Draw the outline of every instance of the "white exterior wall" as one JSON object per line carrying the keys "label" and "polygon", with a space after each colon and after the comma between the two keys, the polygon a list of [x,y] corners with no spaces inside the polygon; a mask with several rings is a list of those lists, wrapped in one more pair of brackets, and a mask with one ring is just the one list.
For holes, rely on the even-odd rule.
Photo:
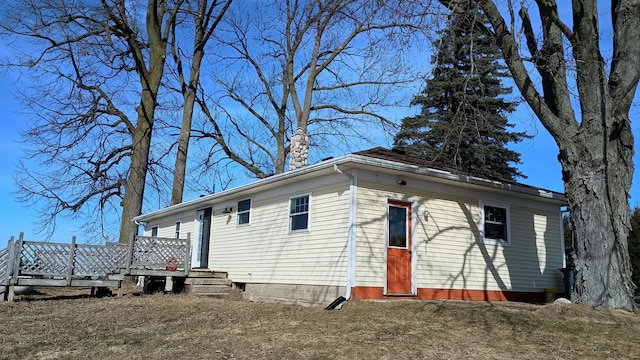
{"label": "white exterior wall", "polygon": [[[508,191],[491,191],[458,183],[454,186],[401,177],[408,182],[404,187],[398,184],[400,177],[358,170],[358,186],[355,266],[355,287],[383,287],[386,273],[385,254],[385,228],[387,199],[413,201],[415,224],[413,240],[417,245],[413,254],[416,260],[416,287],[423,288],[541,292],[545,288],[563,289],[562,278],[558,268],[562,267],[561,228],[559,206]],[[232,281],[241,283],[346,286],[347,280],[349,197],[349,180],[345,175],[332,174],[281,186],[275,189],[229,198],[216,199],[214,204],[202,204],[198,209],[213,207],[209,255],[209,269],[226,272]],[[510,211],[510,246],[483,244],[480,240],[480,200],[508,204]],[[188,210],[150,221],[145,228],[145,235],[150,235],[152,226],[159,226],[158,237],[174,237],[176,221],[181,221],[181,239],[190,233],[193,242],[196,238],[195,220],[196,210]],[[289,232],[289,198],[303,194],[310,194],[309,231]],[[237,201],[251,198],[250,225],[237,225]],[[222,214],[224,207],[233,207],[232,214]]]}
{"label": "white exterior wall", "polygon": [[[346,286],[348,216],[349,212],[349,179],[343,175],[333,174],[300,183],[280,187],[276,189],[219,201],[214,204],[203,204],[199,209],[213,207],[209,251],[209,269],[217,271],[227,272],[233,282]],[[158,237],[175,237],[175,221],[181,221],[181,238],[185,238],[190,231],[192,241],[196,241],[197,233],[195,226],[196,210],[189,210],[151,221],[146,225],[144,235],[150,236],[152,227],[159,226]],[[310,194],[309,227],[308,231],[289,232],[289,197]],[[237,225],[237,202],[251,198],[250,224],[246,225]],[[223,214],[224,207],[233,207],[232,214]]]}
{"label": "white exterior wall", "polygon": [[[252,200],[249,225],[237,225],[237,202],[248,197],[239,197],[233,203],[234,212],[230,216],[214,209],[209,266],[212,270],[226,271],[234,282],[344,286],[346,282],[349,185],[347,178],[338,174],[314,179],[303,184],[297,184],[253,195]],[[289,197],[310,194],[309,225],[308,231],[289,232]]]}
{"label": "white exterior wall", "polygon": [[176,222],[181,222],[179,239],[186,239],[189,232],[192,240],[195,233],[194,227],[195,213],[183,213],[185,212],[169,215],[147,223],[142,234],[145,236],[151,236],[153,227],[158,225],[158,237],[173,238],[175,237],[175,230]]}
{"label": "white exterior wall", "polygon": [[[418,288],[520,291],[542,292],[544,288],[563,289],[561,272],[557,269],[562,267],[563,253],[561,238],[559,207],[521,197],[513,196],[506,192],[489,192],[407,179],[407,186],[399,186],[395,177],[360,173],[358,195],[358,212],[356,266],[356,286],[383,287],[386,272],[385,257],[385,215],[387,199],[406,200],[414,203],[415,228],[412,240],[418,243],[412,256],[417,256],[416,276]],[[509,204],[510,211],[511,246],[483,244],[480,240],[480,225],[479,204],[481,199]]]}
{"label": "white exterior wall", "polygon": [[[347,178],[336,174],[272,191],[255,194],[251,199],[250,225],[237,225],[236,209],[238,201],[248,197],[237,198],[232,216],[215,211],[213,217],[209,267],[215,270],[226,271],[231,279],[236,282],[343,286],[346,282],[349,185]],[[309,219],[309,229],[305,231],[289,232],[289,202],[290,196],[310,194]]]}

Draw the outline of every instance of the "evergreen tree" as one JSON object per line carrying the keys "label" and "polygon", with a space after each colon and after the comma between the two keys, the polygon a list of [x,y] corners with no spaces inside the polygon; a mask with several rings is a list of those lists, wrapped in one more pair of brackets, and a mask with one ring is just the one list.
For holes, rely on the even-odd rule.
{"label": "evergreen tree", "polygon": [[468,11],[454,15],[450,26],[440,32],[440,40],[434,43],[438,50],[432,59],[433,75],[426,83],[426,89],[413,99],[412,105],[422,105],[422,112],[416,116],[403,119],[401,129],[394,139],[394,147],[407,153],[459,171],[490,178],[509,180],[525,176],[512,165],[520,162],[520,154],[505,147],[507,143],[520,141],[528,136],[521,132],[507,132],[513,125],[508,123],[506,115],[515,110],[515,103],[506,101],[501,96],[511,94],[511,88],[503,87],[501,79],[510,75],[504,65],[500,63],[501,53],[485,26],[485,15],[474,6],[469,6]]}

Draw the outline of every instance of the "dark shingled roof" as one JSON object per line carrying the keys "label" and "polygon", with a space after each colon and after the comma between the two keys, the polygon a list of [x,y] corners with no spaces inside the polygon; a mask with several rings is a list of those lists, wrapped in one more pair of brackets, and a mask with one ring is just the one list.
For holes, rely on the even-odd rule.
{"label": "dark shingled roof", "polygon": [[397,162],[410,165],[440,170],[447,171],[453,174],[462,175],[466,175],[490,180],[494,180],[506,183],[524,185],[509,179],[504,179],[477,175],[456,169],[452,167],[448,167],[420,158],[406,155],[404,151],[397,149],[388,149],[381,147],[376,147],[371,149],[352,153],[354,154],[379,159]]}

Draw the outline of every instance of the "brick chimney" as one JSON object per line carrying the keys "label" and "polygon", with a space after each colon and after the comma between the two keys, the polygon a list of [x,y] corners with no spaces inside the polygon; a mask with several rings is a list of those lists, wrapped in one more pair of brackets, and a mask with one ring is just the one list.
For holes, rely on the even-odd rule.
{"label": "brick chimney", "polygon": [[291,138],[290,145],[290,164],[289,171],[301,168],[308,165],[308,161],[309,145],[308,136],[304,130],[298,128]]}

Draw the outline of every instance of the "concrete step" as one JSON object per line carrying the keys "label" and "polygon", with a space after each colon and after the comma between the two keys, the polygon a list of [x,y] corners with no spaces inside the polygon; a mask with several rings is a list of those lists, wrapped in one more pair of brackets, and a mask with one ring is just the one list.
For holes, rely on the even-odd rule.
{"label": "concrete step", "polygon": [[231,286],[232,282],[230,279],[224,278],[206,278],[202,277],[204,278],[186,278],[185,281],[185,285],[220,285]]}
{"label": "concrete step", "polygon": [[195,294],[198,296],[202,296],[210,298],[219,299],[228,299],[230,294],[228,293],[204,293],[202,294]]}
{"label": "concrete step", "polygon": [[185,291],[188,293],[199,296],[203,296],[221,299],[225,299],[229,297],[232,292],[232,288],[231,285],[185,285]]}
{"label": "concrete step", "polygon": [[214,271],[205,269],[199,270],[201,269],[191,269],[186,277],[191,278],[220,278],[224,279],[228,278],[228,274],[226,272]]}
{"label": "concrete step", "polygon": [[226,272],[212,271],[208,269],[192,269],[185,280],[185,292],[200,296],[205,296],[215,298],[228,298],[232,290],[232,281],[228,279],[228,275]]}
{"label": "concrete step", "polygon": [[189,293],[197,294],[212,293],[229,293],[232,289],[231,285],[188,285],[186,287]]}

